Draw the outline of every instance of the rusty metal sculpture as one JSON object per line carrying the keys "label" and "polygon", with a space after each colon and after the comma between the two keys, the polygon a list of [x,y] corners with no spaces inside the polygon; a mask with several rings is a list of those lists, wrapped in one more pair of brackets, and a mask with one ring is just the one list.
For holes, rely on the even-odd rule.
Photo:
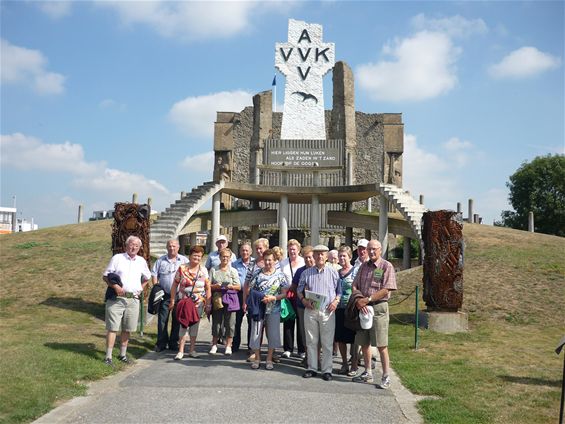
{"label": "rusty metal sculpture", "polygon": [[138,254],[144,258],[150,264],[150,242],[149,235],[150,223],[149,219],[150,215],[150,206],[145,204],[129,203],[115,203],[114,220],[112,227],[112,250],[113,254],[123,253],[125,250],[125,241],[131,235],[138,236],[143,244]]}
{"label": "rusty metal sculpture", "polygon": [[433,310],[456,311],[461,308],[463,300],[463,255],[464,245],[462,231],[462,216],[453,211],[441,210],[426,212],[423,216],[423,236],[425,255],[423,266],[424,299],[428,309]]}

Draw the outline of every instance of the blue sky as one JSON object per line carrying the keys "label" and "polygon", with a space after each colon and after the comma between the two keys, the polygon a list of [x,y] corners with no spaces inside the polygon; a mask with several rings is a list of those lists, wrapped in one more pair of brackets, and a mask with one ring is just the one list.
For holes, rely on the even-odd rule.
{"label": "blue sky", "polygon": [[[42,227],[76,222],[78,204],[84,204],[85,219],[98,209],[112,209],[115,201],[130,201],[134,191],[142,201],[151,196],[156,210],[162,210],[183,192],[211,179],[214,111],[238,111],[250,104],[252,94],[272,88],[275,43],[286,41],[289,17],[324,26],[324,41],[335,43],[336,59],[349,63],[355,73],[356,109],[367,113],[402,112],[405,126],[404,187],[416,196],[422,192],[429,209],[454,208],[459,200],[466,212],[467,198],[475,199],[475,210],[490,224],[508,207],[506,181],[522,162],[549,153],[564,153],[564,2],[345,2],[265,2],[1,1],[1,113],[1,164],[0,205],[12,206],[15,194],[20,217],[31,218]],[[325,76],[325,108],[331,108],[331,74]],[[281,106],[284,78],[278,74],[277,103]]]}

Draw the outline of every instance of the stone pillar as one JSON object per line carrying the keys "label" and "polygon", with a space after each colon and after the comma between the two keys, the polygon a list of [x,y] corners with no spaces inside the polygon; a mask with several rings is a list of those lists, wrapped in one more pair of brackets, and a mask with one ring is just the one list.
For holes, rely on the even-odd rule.
{"label": "stone pillar", "polygon": [[136,204],[138,201],[138,195],[137,193],[133,193],[132,198],[132,203]]}
{"label": "stone pillar", "polygon": [[531,232],[535,232],[534,221],[534,215],[532,211],[530,211],[528,215],[528,231]]}
{"label": "stone pillar", "polygon": [[461,203],[459,202],[457,202],[457,212],[458,214],[462,213]]}
{"label": "stone pillar", "polygon": [[252,243],[259,238],[259,226],[257,225],[252,225],[251,228],[251,235]]}
{"label": "stone pillar", "polygon": [[189,244],[190,246],[190,238],[188,234],[183,234],[178,237],[179,241],[179,253],[183,255],[188,255],[186,248]]}
{"label": "stone pillar", "polygon": [[288,195],[284,194],[285,195],[281,195],[279,206],[279,246],[283,251],[285,258],[287,255],[288,233],[288,222],[289,210]]}
{"label": "stone pillar", "polygon": [[237,227],[232,227],[232,231],[231,240],[232,240],[231,249],[236,256],[238,256],[239,246],[239,228]]}
{"label": "stone pillar", "polygon": [[383,257],[386,258],[387,257],[388,243],[388,210],[389,204],[388,199],[381,195],[380,200],[379,227],[379,240],[381,244],[382,248],[381,252]]}
{"label": "stone pillar", "polygon": [[471,199],[468,199],[468,223],[473,223],[473,199],[469,198]]}
{"label": "stone pillar", "polygon": [[411,268],[411,254],[410,256],[411,248],[411,239],[407,237],[404,237],[403,252],[403,269],[407,269]]}
{"label": "stone pillar", "polygon": [[424,195],[420,194],[419,197],[419,203],[422,205],[424,205]]}
{"label": "stone pillar", "polygon": [[152,205],[152,198],[150,197],[149,196],[147,200],[147,204],[151,209]]}
{"label": "stone pillar", "polygon": [[260,184],[260,171],[258,166],[262,164],[262,153],[265,139],[272,138],[273,125],[272,124],[272,91],[268,90],[257,94],[253,97],[253,130],[251,142],[251,152],[249,164],[250,168],[249,176],[251,181],[256,184]]}
{"label": "stone pillar", "polygon": [[77,219],[78,223],[82,223],[83,221],[83,206],[82,204],[78,206],[78,217]]}
{"label": "stone pillar", "polygon": [[220,234],[220,206],[221,194],[222,193],[218,192],[213,195],[212,204],[212,224],[211,233],[210,248],[210,252],[216,251],[217,247],[215,242],[217,238]]}
{"label": "stone pillar", "polygon": [[345,243],[346,245],[351,247],[353,244],[353,228],[351,227],[346,227],[345,230]]}
{"label": "stone pillar", "polygon": [[310,219],[311,223],[310,227],[311,231],[311,238],[310,236],[312,246],[319,244],[320,220],[320,209],[319,198],[317,195],[313,195],[311,202],[311,215]]}
{"label": "stone pillar", "polygon": [[181,201],[186,195],[187,195],[185,191],[181,191],[180,196]]}

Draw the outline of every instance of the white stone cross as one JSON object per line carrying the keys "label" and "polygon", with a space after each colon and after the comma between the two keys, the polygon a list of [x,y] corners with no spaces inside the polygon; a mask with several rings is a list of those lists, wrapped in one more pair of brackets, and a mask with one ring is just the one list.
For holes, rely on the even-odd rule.
{"label": "white stone cross", "polygon": [[334,43],[322,43],[322,26],[318,24],[309,24],[305,22],[289,19],[288,42],[284,43],[276,43],[275,60],[275,66],[286,78],[284,107],[281,132],[281,139],[326,139],[323,91],[323,78],[326,73],[333,68],[335,61],[335,50]]}

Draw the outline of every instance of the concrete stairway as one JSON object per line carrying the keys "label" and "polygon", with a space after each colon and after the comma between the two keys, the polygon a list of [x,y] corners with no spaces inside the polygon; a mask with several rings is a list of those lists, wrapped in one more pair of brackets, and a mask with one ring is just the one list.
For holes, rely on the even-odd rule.
{"label": "concrete stairway", "polygon": [[421,245],[423,244],[422,235],[422,226],[421,221],[423,214],[427,209],[403,190],[403,189],[391,184],[380,184],[380,188],[381,194],[387,198],[406,219],[417,236]]}
{"label": "concrete stairway", "polygon": [[150,247],[151,255],[158,257],[166,253],[166,244],[169,239],[178,237],[179,233],[183,228],[194,213],[207,201],[215,194],[223,188],[224,182],[215,182],[211,181],[203,184],[193,189],[190,193],[178,200],[165,210],[155,222],[151,225],[150,234]]}

